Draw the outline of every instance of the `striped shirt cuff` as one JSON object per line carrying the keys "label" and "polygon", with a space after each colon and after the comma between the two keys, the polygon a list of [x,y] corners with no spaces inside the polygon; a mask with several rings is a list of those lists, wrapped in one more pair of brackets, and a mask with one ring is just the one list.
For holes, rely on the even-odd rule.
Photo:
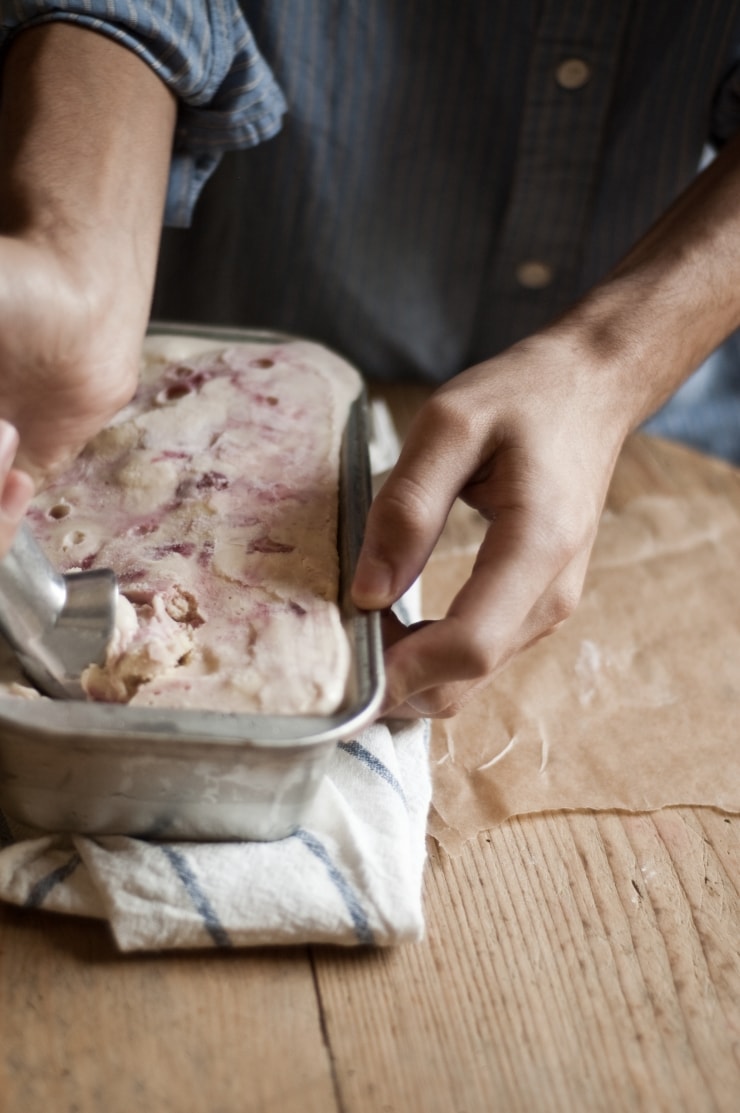
{"label": "striped shirt cuff", "polygon": [[225,150],[251,147],[277,134],[287,107],[281,91],[255,43],[236,0],[133,0],[4,0],[0,17],[0,50],[19,29],[62,20],[103,34],[138,54],[168,86],[180,101],[164,223],[181,227],[188,226],[199,193]]}

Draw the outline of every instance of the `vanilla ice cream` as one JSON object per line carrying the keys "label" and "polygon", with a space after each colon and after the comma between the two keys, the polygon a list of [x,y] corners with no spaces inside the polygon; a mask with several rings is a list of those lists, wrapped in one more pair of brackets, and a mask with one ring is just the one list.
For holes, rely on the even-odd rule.
{"label": "vanilla ice cream", "polygon": [[154,706],[272,714],[328,714],[342,705],[349,666],[349,649],[338,608],[337,502],[340,442],[349,407],[359,390],[359,377],[347,364],[318,345],[302,341],[240,343],[221,347],[211,340],[161,336],[147,340],[139,388],[133,401],[90,443],[74,464],[36,497],[28,514],[30,527],[52,563],[62,571],[110,566],[117,574],[121,593],[116,630],[104,666],[87,669],[82,684],[90,699]]}

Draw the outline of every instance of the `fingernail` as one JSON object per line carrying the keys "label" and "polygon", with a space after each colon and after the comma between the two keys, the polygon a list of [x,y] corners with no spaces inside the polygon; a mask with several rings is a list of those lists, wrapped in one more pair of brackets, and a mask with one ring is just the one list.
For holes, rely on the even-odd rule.
{"label": "fingernail", "polygon": [[393,575],[391,567],[382,558],[369,554],[364,554],[358,563],[353,585],[353,596],[359,605],[374,608],[381,608],[393,601],[392,589]]}
{"label": "fingernail", "polygon": [[407,701],[408,706],[420,717],[430,717],[435,715],[438,710],[438,702],[431,698],[425,698],[423,694],[414,696]]}
{"label": "fingernail", "polygon": [[17,450],[19,438],[18,433],[14,426],[10,422],[0,418],[0,461],[11,464]]}

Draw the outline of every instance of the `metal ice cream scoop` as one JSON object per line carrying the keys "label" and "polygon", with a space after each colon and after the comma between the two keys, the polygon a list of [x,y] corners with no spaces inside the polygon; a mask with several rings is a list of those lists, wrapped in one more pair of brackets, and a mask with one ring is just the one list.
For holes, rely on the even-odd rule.
{"label": "metal ice cream scoop", "polygon": [[27,526],[22,524],[16,535],[12,548],[0,563],[0,630],[10,644],[27,675],[46,694],[56,698],[81,699],[84,695],[80,682],[81,673],[91,664],[102,664],[114,629],[118,588],[115,572],[107,569],[61,574],[49,563]]}

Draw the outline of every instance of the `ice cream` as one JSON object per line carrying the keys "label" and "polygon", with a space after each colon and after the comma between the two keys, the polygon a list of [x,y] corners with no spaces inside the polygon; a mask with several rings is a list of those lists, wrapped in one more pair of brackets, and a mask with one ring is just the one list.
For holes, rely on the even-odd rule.
{"label": "ice cream", "polygon": [[37,496],[28,515],[31,528],[52,562],[61,570],[112,567],[122,592],[116,631],[104,666],[87,669],[82,683],[90,698],[138,705],[281,714],[329,713],[342,704],[349,665],[349,648],[338,610],[337,499],[340,442],[349,407],[359,389],[359,377],[348,365],[322,347],[303,341],[241,343],[217,348],[213,341],[161,336],[147,341],[139,389],[133,401],[92,441],[71,468]]}

